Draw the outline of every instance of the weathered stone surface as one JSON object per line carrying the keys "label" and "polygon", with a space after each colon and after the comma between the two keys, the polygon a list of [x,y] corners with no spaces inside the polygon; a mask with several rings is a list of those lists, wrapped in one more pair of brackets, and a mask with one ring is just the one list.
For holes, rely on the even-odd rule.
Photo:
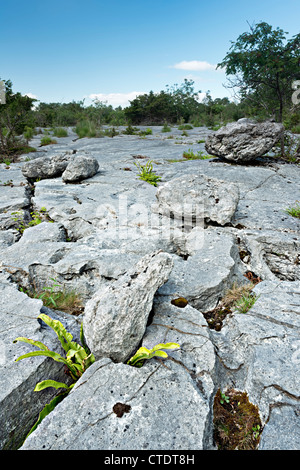
{"label": "weathered stone surface", "polygon": [[230,123],[220,129],[206,138],[205,147],[209,154],[222,157],[228,160],[238,162],[242,161],[245,162],[264,155],[270,150],[280,138],[284,131],[283,124],[271,122],[256,123],[250,120],[242,119],[234,123]]}
{"label": "weathered stone surface", "polygon": [[139,344],[144,334],[151,309],[154,295],[160,286],[166,282],[173,267],[172,257],[166,253],[160,252],[144,256],[136,266],[117,281],[98,291],[86,304],[83,325],[86,341],[96,358],[109,357],[113,360],[120,362],[126,360]]}
{"label": "weathered stone surface", "polygon": [[[139,344],[149,348],[160,342],[172,341],[180,344],[179,351],[168,351],[169,360],[150,359],[140,370],[102,358],[88,370],[73,391],[45,420],[25,444],[25,448],[43,448],[148,449],[213,449],[213,401],[216,390],[232,386],[248,393],[250,400],[257,405],[264,425],[259,449],[299,449],[299,278],[300,220],[287,214],[284,210],[300,199],[299,187],[300,167],[270,158],[258,159],[251,165],[232,165],[230,161],[213,159],[169,163],[169,159],[181,159],[183,150],[204,150],[204,144],[196,143],[213,132],[198,127],[188,132],[188,137],[182,138],[178,129],[173,132],[181,141],[166,140],[159,127],[153,127],[153,135],[145,139],[120,134],[113,139],[77,139],[69,128],[69,136],[31,156],[45,159],[64,154],[75,160],[75,154],[96,158],[101,171],[80,184],[66,184],[61,177],[47,178],[29,185],[22,172],[24,162],[0,166],[0,170],[1,320],[4,327],[0,333],[0,357],[1,421],[6,423],[1,430],[1,448],[17,448],[37,414],[52,393],[50,389],[37,393],[32,392],[36,383],[47,378],[65,381],[65,375],[54,361],[36,358],[15,363],[14,358],[32,347],[11,341],[20,334],[40,340],[57,351],[57,338],[53,331],[35,321],[42,304],[19,291],[17,283],[25,288],[52,286],[52,277],[69,289],[75,289],[85,304],[96,294],[110,287],[129,291],[143,273],[132,279],[136,274],[134,266],[145,256],[161,249],[174,265],[164,285],[139,303],[153,306],[150,313],[142,312],[148,319]],[[159,203],[155,194],[173,181],[191,181],[192,175],[218,181],[218,189],[227,198],[226,190],[234,187],[239,194],[236,205],[224,218],[224,211],[213,196],[207,204],[212,216],[198,222],[199,207],[187,213],[185,220],[170,217],[170,212],[153,212],[153,206]],[[245,274],[251,272],[263,280],[254,290],[261,296],[247,314],[233,313],[224,320],[220,332],[209,329],[202,313],[214,307],[233,282],[247,282]],[[30,212],[45,207],[55,224],[44,223],[19,233],[11,212],[19,211],[24,224],[28,223]],[[134,162],[142,156],[154,161],[154,169],[163,179],[156,188],[139,179]],[[49,316],[60,318],[68,330],[77,334],[82,318],[51,311]],[[117,402],[129,404],[132,408],[119,419],[112,409]],[[184,188],[179,186],[170,203],[184,203]],[[170,302],[181,295],[189,302],[184,309],[177,307]],[[38,147],[40,137],[35,137],[34,146]]]}
{"label": "weathered stone surface", "polygon": [[[211,339],[217,348],[220,361],[218,372],[220,382],[223,389],[231,385],[233,377],[236,389],[247,390],[251,402],[258,406],[261,418],[264,425],[271,419],[271,424],[266,427],[269,429],[263,439],[261,448],[271,450],[279,448],[295,449],[295,438],[284,439],[282,445],[280,436],[273,431],[276,426],[278,430],[284,417],[293,412],[295,417],[293,425],[295,435],[299,435],[300,430],[299,409],[299,371],[300,363],[299,356],[300,338],[299,334],[300,292],[300,285],[299,281],[290,282],[286,281],[263,281],[256,286],[254,291],[259,297],[253,307],[245,314],[236,313],[226,317],[223,328],[219,333],[211,331]],[[282,412],[274,412],[276,408],[282,409]]]}
{"label": "weathered stone surface", "polygon": [[[47,416],[36,431],[26,441],[21,450],[43,449],[48,450],[149,450],[203,450],[203,437],[205,433],[205,425],[209,412],[208,400],[200,393],[190,375],[185,369],[174,363],[168,363],[166,369],[162,364],[152,363],[139,369],[123,364],[114,364],[105,357],[92,365],[78,382],[66,399],[61,402],[51,414]],[[129,405],[130,409],[119,418],[112,409],[117,403]]]}
{"label": "weathered stone surface", "polygon": [[[65,375],[63,365],[44,357],[28,358],[18,362],[14,362],[19,356],[35,349],[35,348],[22,342],[12,343],[17,337],[23,336],[43,342],[51,349],[61,353],[61,346],[53,331],[43,328],[37,320],[42,307],[42,300],[28,298],[24,293],[17,290],[16,285],[10,282],[4,274],[0,274],[0,313],[1,325],[0,348],[0,417],[1,421],[0,438],[0,449],[14,449],[21,445],[24,439],[37,418],[40,411],[57,393],[54,389],[47,389],[41,392],[34,392],[36,383],[47,378],[67,383],[69,378]],[[80,330],[75,317],[67,319],[62,313],[60,319],[71,332]],[[49,315],[54,317],[54,311]]]}
{"label": "weathered stone surface", "polygon": [[204,220],[207,222],[211,221],[223,225],[230,222],[236,209],[239,199],[239,192],[238,187],[233,183],[225,186],[224,181],[208,177],[202,174],[197,174],[176,178],[159,187],[156,194],[157,200],[157,206],[153,210],[167,216],[177,219],[184,219],[187,224],[192,225],[193,218],[197,220],[199,224]]}
{"label": "weathered stone surface", "polygon": [[88,178],[93,176],[98,172],[99,164],[96,158],[82,155],[78,155],[68,163],[68,164],[62,175],[63,181],[67,183],[77,182]]}
{"label": "weathered stone surface", "polygon": [[22,168],[22,172],[25,177],[30,179],[34,179],[38,178],[42,179],[53,178],[59,176],[63,173],[67,166],[70,161],[70,155],[62,154],[56,154],[52,156],[41,157],[27,162],[26,161]]}
{"label": "weathered stone surface", "polygon": [[[233,237],[229,234],[227,235],[217,231],[200,229],[196,227],[189,234],[185,236],[185,242],[180,237],[180,245],[179,252],[184,255],[189,255],[186,260],[182,257],[173,255],[174,261],[174,267],[167,282],[158,291],[158,295],[169,298],[184,297],[190,302],[192,306],[200,310],[205,311],[212,309],[216,306],[218,301],[231,286],[236,279],[235,265],[239,256]],[[175,245],[178,240],[174,239]]]}

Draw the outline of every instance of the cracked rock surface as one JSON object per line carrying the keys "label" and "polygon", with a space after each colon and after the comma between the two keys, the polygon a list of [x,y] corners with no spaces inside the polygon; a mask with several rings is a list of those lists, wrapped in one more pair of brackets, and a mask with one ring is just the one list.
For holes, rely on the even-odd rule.
{"label": "cracked rock surface", "polygon": [[[263,426],[259,449],[299,449],[300,279],[299,239],[300,220],[287,214],[284,210],[300,199],[300,167],[267,157],[261,157],[248,164],[234,164],[216,159],[172,162],[181,158],[185,149],[204,150],[204,144],[196,143],[211,134],[209,130],[195,127],[183,140],[178,130],[173,129],[174,139],[167,140],[159,127],[153,127],[153,134],[145,139],[121,134],[115,137],[77,139],[69,128],[69,137],[58,139],[58,143],[29,155],[32,161],[0,166],[0,307],[0,375],[1,423],[0,446],[4,449],[155,449],[168,450],[217,449],[213,439],[213,401],[217,390],[232,387],[248,393],[250,401],[258,407]],[[17,336],[24,336],[44,342],[49,348],[61,353],[60,345],[54,332],[36,319],[41,310],[63,323],[76,339],[83,321],[86,340],[98,359],[83,375],[69,394],[43,421],[22,445],[23,440],[43,407],[57,391],[53,389],[33,393],[36,383],[49,378],[63,382],[68,380],[63,367],[49,358],[31,358],[15,363],[17,356],[34,349],[25,343],[12,343]],[[224,320],[220,332],[209,328],[204,314],[214,308],[234,282],[240,284],[249,282],[245,276],[250,272],[261,280],[254,289],[258,300],[245,315],[233,310]],[[78,317],[43,307],[41,300],[30,298],[23,292],[27,289],[51,286],[51,278],[80,294],[86,311]],[[149,348],[164,342],[177,342],[181,349],[168,352],[168,359],[150,359],[140,369],[127,365],[125,360],[141,346]],[[74,154],[95,162],[91,175],[73,183],[63,181],[62,172]],[[157,188],[138,178],[135,162],[145,163],[148,159],[153,160],[154,171],[162,177]],[[20,224],[27,226],[32,212],[46,208],[48,218],[20,233]],[[47,177],[36,182],[27,172],[30,167],[34,170],[40,165]],[[189,211],[191,200],[204,207],[205,211]],[[181,296],[186,300],[184,308],[174,305],[171,301]],[[58,161],[63,163],[55,177],[48,173]],[[38,147],[40,138],[36,135],[30,144]],[[113,354],[115,339],[119,353]]]}

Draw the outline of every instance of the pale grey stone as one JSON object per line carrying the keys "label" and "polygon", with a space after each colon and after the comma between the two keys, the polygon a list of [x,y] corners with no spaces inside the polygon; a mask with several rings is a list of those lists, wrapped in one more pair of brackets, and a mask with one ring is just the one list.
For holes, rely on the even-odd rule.
{"label": "pale grey stone", "polygon": [[82,155],[77,156],[69,162],[67,166],[62,175],[63,182],[69,183],[76,182],[89,178],[93,176],[98,172],[99,164],[96,158]]}
{"label": "pale grey stone", "polygon": [[167,281],[173,266],[171,255],[161,252],[152,254],[147,255],[140,260],[137,265],[118,280],[96,292],[92,298],[86,303],[83,325],[87,344],[97,359],[104,357],[109,357],[117,362],[124,361],[139,344],[144,334],[153,302],[154,295],[160,286]]}
{"label": "pale grey stone", "polygon": [[[167,367],[153,362],[139,369],[123,364],[115,364],[103,357],[89,368],[70,393],[26,440],[21,450],[43,449],[48,450],[160,450],[202,450],[205,433],[205,424],[209,414],[209,400],[201,394],[190,374],[186,370],[175,363],[166,363]],[[118,402],[131,407],[120,418],[114,413],[113,408]]]}
{"label": "pale grey stone", "polygon": [[230,222],[235,212],[239,199],[239,191],[238,186],[233,183],[225,185],[224,181],[208,177],[203,174],[197,174],[180,177],[173,179],[158,188],[156,195],[157,199],[157,206],[152,208],[156,212],[177,219],[182,219],[187,223],[192,224],[194,219],[200,223],[204,220],[206,222],[216,222],[222,226]]}
{"label": "pale grey stone", "polygon": [[58,177],[63,173],[71,159],[71,156],[66,154],[57,154],[50,156],[40,157],[34,160],[29,161],[24,163],[22,168],[22,172],[25,177],[29,179],[34,179],[38,178],[43,179]]}
{"label": "pale grey stone", "polygon": [[246,162],[266,154],[277,142],[283,134],[284,128],[281,123],[270,122],[256,123],[249,120],[241,120],[237,122],[230,123],[216,131],[216,132],[207,137],[205,144],[206,151],[212,155],[219,156],[231,161],[238,162],[242,161]]}

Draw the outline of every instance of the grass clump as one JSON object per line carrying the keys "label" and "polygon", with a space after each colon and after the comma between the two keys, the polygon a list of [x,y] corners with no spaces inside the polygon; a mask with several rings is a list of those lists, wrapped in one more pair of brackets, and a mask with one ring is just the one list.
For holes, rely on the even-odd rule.
{"label": "grass clump", "polygon": [[138,134],[138,135],[143,136],[152,135],[152,129],[150,128],[145,129],[147,130],[141,130]]}
{"label": "grass clump", "polygon": [[44,135],[46,136],[42,137],[41,141],[40,146],[48,146],[46,145],[56,144],[57,142],[56,140],[51,137],[47,135]]}
{"label": "grass clump", "polygon": [[219,450],[255,450],[259,443],[262,426],[261,420],[259,414],[258,407],[251,403],[246,392],[242,392],[232,389],[223,392],[219,389],[216,394],[213,407],[214,440]]}
{"label": "grass clump", "polygon": [[178,126],[178,130],[189,130],[193,129],[193,126],[189,124],[182,124]]}
{"label": "grass clump", "polygon": [[161,132],[165,133],[170,132],[171,132],[171,129],[166,122],[165,122],[162,128]]}
{"label": "grass clump", "polygon": [[203,160],[204,159],[208,159],[213,158],[212,156],[208,155],[204,155],[204,153],[203,151],[199,151],[195,154],[192,149],[188,149],[188,151],[184,151],[183,154],[183,158],[187,160],[195,160],[199,159]]}
{"label": "grass clump", "polygon": [[72,315],[80,315],[83,311],[84,308],[81,301],[80,297],[75,290],[68,290],[60,283],[54,278],[50,278],[52,282],[51,286],[44,287],[40,289],[34,288],[28,290],[24,290],[21,286],[20,290],[29,296],[29,297],[42,300],[44,305],[49,308],[55,309],[61,311],[63,311]]}
{"label": "grass clump", "polygon": [[258,277],[259,281],[255,282],[250,282],[246,284],[240,285],[234,283],[230,289],[226,291],[225,295],[221,300],[216,308],[210,311],[203,314],[207,322],[210,329],[215,329],[216,331],[220,331],[223,325],[223,321],[227,315],[236,311],[239,313],[247,313],[254,304],[258,298],[252,291],[255,286],[260,280]]}
{"label": "grass clump", "polygon": [[300,219],[300,201],[296,201],[295,204],[295,206],[292,206],[286,209],[285,210],[286,213],[292,216]]}
{"label": "grass clump", "polygon": [[54,136],[59,138],[62,137],[67,137],[68,135],[68,134],[67,130],[61,127],[56,127],[58,128],[54,128],[53,133]]}
{"label": "grass clump", "polygon": [[140,179],[154,186],[157,186],[157,183],[161,180],[160,176],[156,175],[156,174],[153,170],[153,166],[152,161],[149,160],[146,164],[147,165],[142,165],[138,162],[134,162],[135,166],[137,167],[139,171],[138,175]]}
{"label": "grass clump", "polygon": [[75,130],[76,133],[80,139],[86,137],[90,138],[95,137],[100,137],[102,134],[93,122],[89,120],[84,120],[82,121],[81,121],[76,125]]}

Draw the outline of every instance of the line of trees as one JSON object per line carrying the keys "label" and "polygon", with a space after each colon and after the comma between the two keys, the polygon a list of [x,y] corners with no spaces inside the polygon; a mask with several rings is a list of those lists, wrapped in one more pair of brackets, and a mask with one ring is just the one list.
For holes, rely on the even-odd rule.
{"label": "line of trees", "polygon": [[4,80],[6,88],[6,104],[0,106],[0,155],[13,153],[21,143],[17,136],[23,135],[25,128],[75,126],[82,122],[87,122],[97,127],[107,124],[112,126],[127,125],[154,125],[190,123],[195,126],[209,126],[222,125],[243,117],[253,117],[260,120],[265,120],[271,118],[284,123],[286,128],[300,134],[300,106],[292,100],[293,86],[300,78],[300,33],[287,41],[285,31],[275,28],[263,22],[250,27],[250,31],[242,34],[232,44],[229,52],[218,66],[224,69],[228,80],[227,87],[237,91],[235,101],[224,98],[213,99],[208,91],[203,101],[198,100],[200,91],[195,91],[193,80],[185,79],[181,85],[166,86],[166,89],[157,93],[151,92],[136,97],[125,110],[120,107],[114,108],[110,105],[95,100],[91,106],[85,106],[84,101],[65,103],[38,103],[33,99],[12,91],[12,84],[10,80]]}

